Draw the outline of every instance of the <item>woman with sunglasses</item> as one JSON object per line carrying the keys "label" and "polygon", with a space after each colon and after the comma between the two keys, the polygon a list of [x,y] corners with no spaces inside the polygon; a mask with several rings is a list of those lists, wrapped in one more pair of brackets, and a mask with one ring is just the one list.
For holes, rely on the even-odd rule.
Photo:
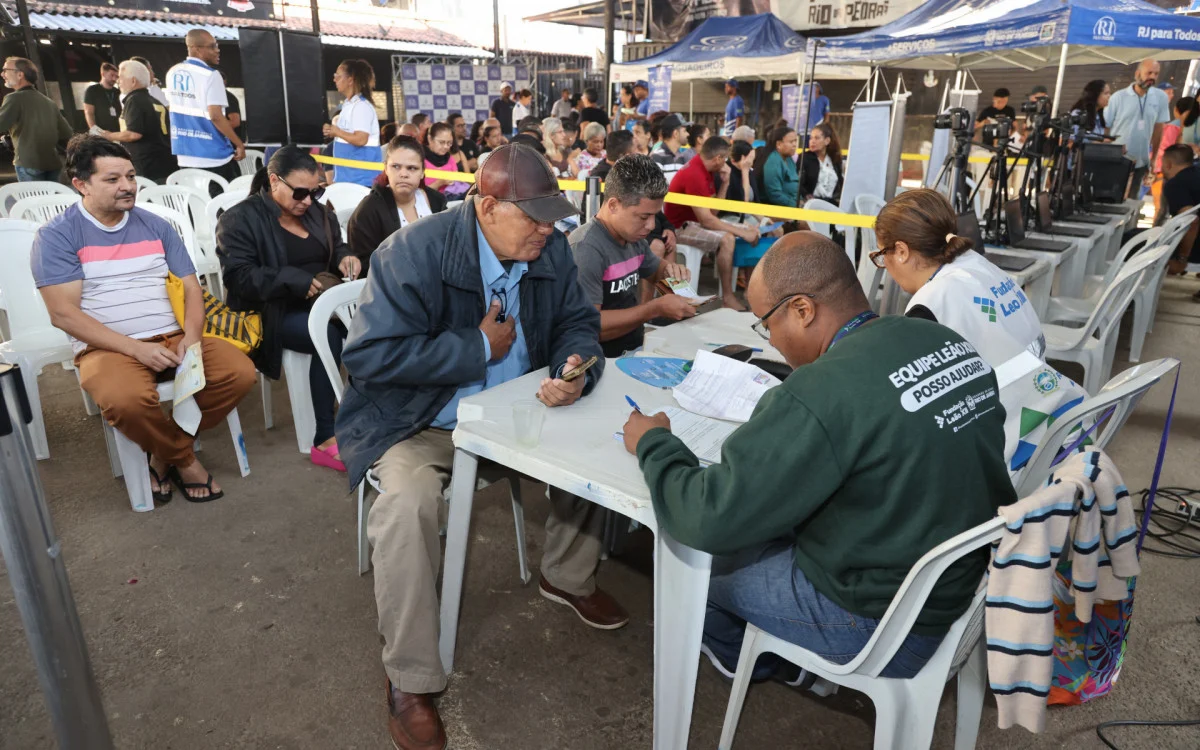
{"label": "woman with sunglasses", "polygon": [[384,240],[396,231],[422,218],[445,210],[448,199],[441,193],[425,184],[425,160],[423,148],[415,138],[407,136],[396,136],[385,147],[385,169],[375,181],[370,192],[360,203],[349,220],[347,231],[351,251],[362,261],[364,277],[369,270],[371,256]]}
{"label": "woman with sunglasses", "polygon": [[[309,375],[316,425],[310,456],[314,464],[345,471],[339,456],[334,431],[335,399],[333,389],[308,335],[308,314],[317,295],[346,278],[353,279],[360,275],[361,264],[344,241],[335,213],[319,202],[323,194],[320,166],[308,152],[292,144],[280,148],[255,176],[249,197],[224,212],[215,231],[228,305],[236,311],[254,311],[262,314],[263,340],[253,357],[258,370],[272,379],[279,379],[284,348],[312,355]],[[326,332],[335,359],[340,363],[344,331],[339,323],[331,323]]]}
{"label": "woman with sunglasses", "polygon": [[878,268],[884,269],[901,288],[912,296],[906,309],[906,316],[923,318],[940,323],[956,331],[975,347],[982,358],[994,367],[1027,350],[1041,358],[1045,349],[1045,339],[1036,313],[1020,287],[1004,272],[972,249],[972,240],[957,235],[957,218],[948,200],[938,192],[927,189],[915,189],[899,194],[881,210],[876,220],[875,233],[878,249],[868,256]]}

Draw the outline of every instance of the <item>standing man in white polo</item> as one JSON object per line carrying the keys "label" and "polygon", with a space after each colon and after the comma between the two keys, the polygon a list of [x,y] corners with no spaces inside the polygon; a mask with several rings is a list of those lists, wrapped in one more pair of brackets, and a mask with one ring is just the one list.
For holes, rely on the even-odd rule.
{"label": "standing man in white polo", "polygon": [[166,92],[170,107],[170,133],[172,150],[181,168],[201,168],[212,172],[230,181],[241,175],[237,163],[244,158],[246,149],[225,114],[228,103],[224,82],[217,68],[220,56],[218,45],[210,33],[202,29],[191,29],[186,36],[188,59],[170,68],[167,75]]}
{"label": "standing man in white polo", "polygon": [[1163,125],[1171,120],[1171,114],[1166,93],[1156,87],[1161,65],[1155,60],[1149,57],[1140,63],[1135,73],[1135,80],[1131,85],[1112,94],[1104,112],[1110,134],[1115,137],[1115,143],[1125,146],[1125,155],[1134,162],[1134,169],[1126,198],[1136,198],[1147,175],[1151,160],[1151,154],[1156,153],[1161,138]]}

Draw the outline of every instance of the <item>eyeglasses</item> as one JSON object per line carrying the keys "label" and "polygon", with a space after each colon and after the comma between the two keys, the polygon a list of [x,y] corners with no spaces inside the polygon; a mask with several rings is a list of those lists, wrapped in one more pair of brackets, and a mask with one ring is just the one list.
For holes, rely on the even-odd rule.
{"label": "eyeglasses", "polygon": [[314,202],[319,202],[325,192],[325,187],[319,187],[312,189],[292,186],[279,176],[279,182],[292,190],[292,199],[299,202],[311,197]]}
{"label": "eyeglasses", "polygon": [[14,68],[1,68],[0,72],[19,72],[18,69]]}
{"label": "eyeglasses", "polygon": [[765,323],[767,319],[786,303],[798,296],[805,296],[815,300],[815,296],[809,293],[801,292],[797,292],[783,297],[764,315],[751,325],[752,330],[765,340],[770,340],[770,332]]}
{"label": "eyeglasses", "polygon": [[882,261],[882,256],[894,249],[895,245],[888,246],[889,247],[868,253],[868,258],[874,266],[880,269],[886,269],[886,264]]}

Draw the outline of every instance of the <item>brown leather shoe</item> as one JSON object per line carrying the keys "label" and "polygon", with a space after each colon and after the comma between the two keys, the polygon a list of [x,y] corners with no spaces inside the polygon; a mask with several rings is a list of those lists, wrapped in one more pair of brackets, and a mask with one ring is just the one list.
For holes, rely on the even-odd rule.
{"label": "brown leather shoe", "polygon": [[388,679],[386,686],[389,714],[389,732],[393,743],[397,750],[445,750],[447,743],[445,729],[430,694],[405,693],[394,688]]}
{"label": "brown leather shoe", "polygon": [[628,614],[612,596],[598,588],[589,596],[575,596],[551,586],[542,575],[539,582],[539,593],[548,600],[571,607],[584,623],[593,628],[604,630],[614,630],[625,626],[629,620]]}

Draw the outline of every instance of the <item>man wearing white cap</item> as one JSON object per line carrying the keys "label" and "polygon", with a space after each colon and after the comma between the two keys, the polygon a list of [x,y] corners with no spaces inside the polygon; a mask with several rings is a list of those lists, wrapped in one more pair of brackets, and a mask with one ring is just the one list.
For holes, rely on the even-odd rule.
{"label": "man wearing white cap", "polygon": [[491,105],[491,116],[499,121],[501,130],[505,137],[510,137],[513,133],[513,109],[516,103],[512,100],[513,84],[506,81],[501,84],[501,97],[493,101]]}

